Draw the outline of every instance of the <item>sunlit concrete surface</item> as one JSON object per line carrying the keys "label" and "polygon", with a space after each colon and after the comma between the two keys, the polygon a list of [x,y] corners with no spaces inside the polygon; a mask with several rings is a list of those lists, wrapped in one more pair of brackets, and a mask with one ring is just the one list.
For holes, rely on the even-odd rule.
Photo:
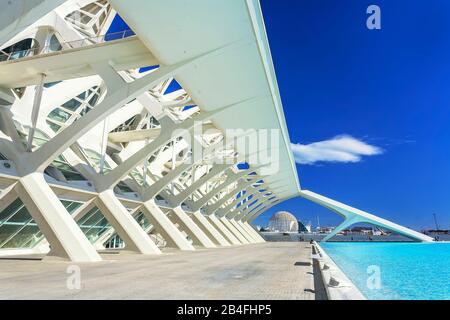
{"label": "sunlit concrete surface", "polygon": [[133,254],[101,254],[104,261],[92,264],[78,264],[81,268],[81,290],[68,290],[67,285],[68,274],[66,269],[74,264],[66,261],[58,260],[22,260],[1,258],[0,263],[0,299],[246,299],[320,299],[324,297],[322,290],[314,279],[310,245],[305,243],[294,243],[266,243],[235,247],[225,247],[213,249],[204,249],[188,252],[166,250],[162,255],[152,256]]}

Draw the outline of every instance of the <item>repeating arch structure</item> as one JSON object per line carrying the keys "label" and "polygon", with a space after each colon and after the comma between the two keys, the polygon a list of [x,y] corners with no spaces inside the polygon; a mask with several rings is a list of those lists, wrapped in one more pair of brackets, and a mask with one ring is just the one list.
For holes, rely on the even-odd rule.
{"label": "repeating arch structure", "polygon": [[[329,207],[350,219],[354,216],[375,221],[385,227],[400,229],[397,225],[345,208],[346,214],[336,204],[300,189],[259,4],[256,0],[219,1],[199,0],[188,3],[178,0],[159,1],[155,0],[19,0],[9,2],[1,13],[0,48],[0,254],[39,252],[76,261],[100,261],[99,251],[108,248],[120,248],[144,254],[160,254],[162,246],[172,246],[182,250],[258,243],[264,241],[249,223],[260,214],[277,203],[300,195]],[[119,16],[131,27],[116,34],[110,27]],[[403,227],[402,233],[419,240],[429,240]]]}

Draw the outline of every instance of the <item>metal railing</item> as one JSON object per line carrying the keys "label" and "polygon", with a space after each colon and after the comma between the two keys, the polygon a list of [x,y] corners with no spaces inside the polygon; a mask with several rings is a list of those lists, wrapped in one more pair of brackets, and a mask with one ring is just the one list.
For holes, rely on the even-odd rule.
{"label": "metal railing", "polygon": [[131,30],[126,30],[119,32],[113,33],[109,33],[104,35],[93,37],[85,38],[78,40],[65,42],[61,43],[57,46],[53,45],[50,45],[42,47],[37,47],[28,49],[9,52],[5,52],[0,50],[0,62],[8,61],[12,60],[16,60],[28,57],[59,52],[67,50],[80,48],[101,43],[120,40],[134,36],[136,34]]}

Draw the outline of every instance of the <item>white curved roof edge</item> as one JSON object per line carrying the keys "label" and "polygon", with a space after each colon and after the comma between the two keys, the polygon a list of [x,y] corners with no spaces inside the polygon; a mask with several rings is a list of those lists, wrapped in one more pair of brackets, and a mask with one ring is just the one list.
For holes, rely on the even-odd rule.
{"label": "white curved roof edge", "polygon": [[178,0],[148,0],[144,2],[137,0],[109,0],[114,8],[124,19],[161,64],[169,65],[189,60],[213,51],[218,53],[197,61],[176,75],[176,79],[193,98],[203,111],[212,111],[230,105],[239,103],[239,108],[233,108],[214,119],[214,124],[221,129],[280,129],[282,141],[280,148],[279,172],[272,176],[264,178],[269,180],[286,179],[283,189],[279,184],[273,190],[282,199],[299,196],[300,186],[294,159],[292,153],[279,91],[260,5],[257,0],[223,0],[219,1],[199,0],[189,2]]}
{"label": "white curved roof edge", "polygon": [[[261,57],[265,65],[266,72],[270,86],[271,86],[272,95],[281,126],[285,144],[287,149],[291,150],[289,133],[287,127],[283,108],[276,75],[273,63],[271,52],[261,8],[258,0],[247,0],[247,4],[249,9],[249,13],[252,18],[254,29],[260,49]],[[299,190],[301,189],[299,176],[298,175],[296,166],[292,151],[288,152],[289,158],[293,173],[297,182],[297,186]],[[256,13],[258,14],[251,14]]]}

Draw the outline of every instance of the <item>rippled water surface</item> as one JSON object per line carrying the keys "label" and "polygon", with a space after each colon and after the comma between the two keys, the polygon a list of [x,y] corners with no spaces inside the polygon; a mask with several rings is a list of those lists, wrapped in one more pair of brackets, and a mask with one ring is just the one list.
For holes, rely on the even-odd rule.
{"label": "rippled water surface", "polygon": [[[443,299],[450,300],[450,243],[320,243],[322,247],[327,253],[368,299]],[[376,279],[379,272],[379,281]]]}

